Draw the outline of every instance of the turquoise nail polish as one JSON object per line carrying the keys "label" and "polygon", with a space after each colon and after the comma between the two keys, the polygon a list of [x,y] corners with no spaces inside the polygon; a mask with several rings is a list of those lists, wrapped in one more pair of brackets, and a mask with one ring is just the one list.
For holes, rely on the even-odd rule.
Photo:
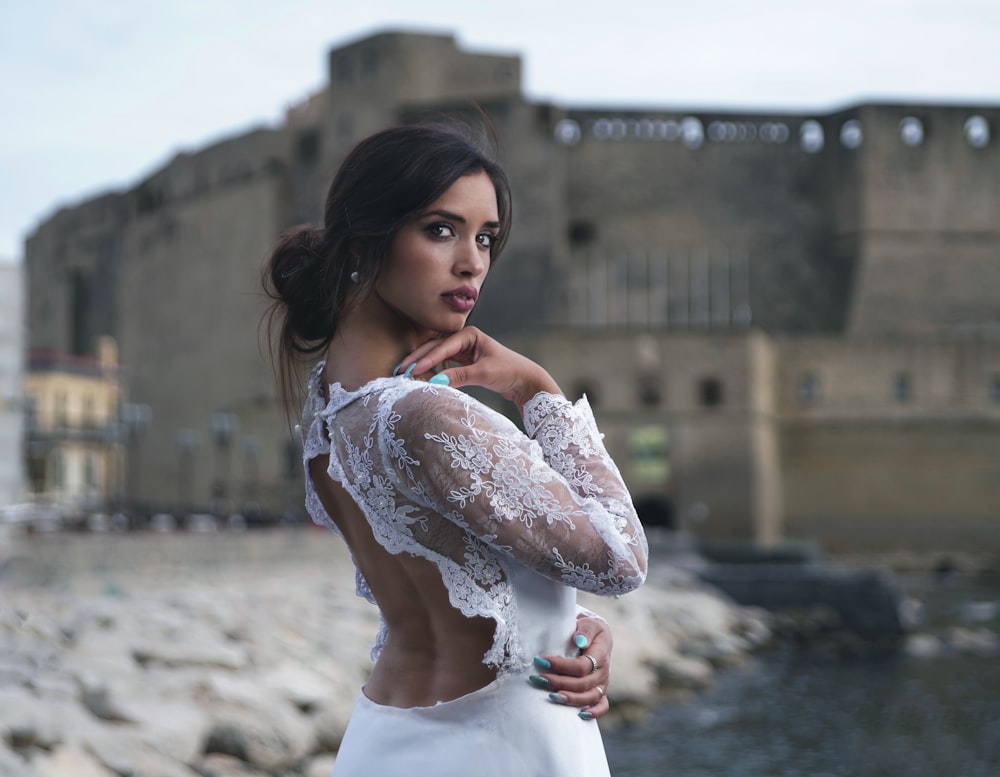
{"label": "turquoise nail polish", "polygon": [[439,373],[431,377],[427,382],[431,384],[447,386],[450,385],[450,379],[448,375],[443,373]]}
{"label": "turquoise nail polish", "polygon": [[415,367],[416,361],[407,368],[403,374],[403,378],[410,378],[411,374]]}
{"label": "turquoise nail polish", "polygon": [[401,366],[402,362],[399,362],[393,369],[391,375],[394,377],[398,375],[400,366]]}
{"label": "turquoise nail polish", "polygon": [[549,683],[548,679],[537,675],[532,675],[528,677],[530,682],[537,687],[547,687]]}
{"label": "turquoise nail polish", "polygon": [[593,719],[594,715],[587,711],[582,711],[577,714],[582,719],[588,721]]}
{"label": "turquoise nail polish", "polygon": [[538,667],[545,670],[551,669],[551,663],[547,660],[541,657],[533,657],[533,663]]}
{"label": "turquoise nail polish", "polygon": [[550,693],[549,698],[552,702],[556,703],[563,704],[567,702],[567,697],[561,694],[557,693]]}
{"label": "turquoise nail polish", "polygon": [[589,640],[585,635],[581,634],[577,634],[574,639],[576,646],[581,650],[585,648],[589,645]]}

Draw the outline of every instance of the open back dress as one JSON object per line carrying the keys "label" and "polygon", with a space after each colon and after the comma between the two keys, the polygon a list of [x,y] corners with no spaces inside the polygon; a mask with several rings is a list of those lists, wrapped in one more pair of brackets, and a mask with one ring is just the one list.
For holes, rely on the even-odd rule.
{"label": "open back dress", "polygon": [[[376,704],[361,691],[337,757],[335,777],[413,775],[589,777],[609,774],[598,725],[580,719],[575,708],[555,704],[528,682],[533,656],[579,654],[571,641],[577,616],[576,589],[614,596],[634,590],[645,579],[646,539],[624,482],[606,451],[586,399],[573,404],[560,395],[539,393],[523,409],[524,430],[462,391],[401,377],[379,378],[354,391],[322,383],[323,363],[311,373],[302,421],[307,508],[314,522],[338,531],[319,498],[309,472],[309,460],[328,454],[327,475],[342,486],[360,507],[377,542],[391,554],[408,553],[435,563],[452,603],[465,617],[487,617],[496,623],[492,645],[482,661],[496,671],[496,680],[472,693],[431,706],[402,708]],[[376,605],[367,581],[358,569],[356,592]],[[384,619],[371,654],[376,661],[388,634]]]}

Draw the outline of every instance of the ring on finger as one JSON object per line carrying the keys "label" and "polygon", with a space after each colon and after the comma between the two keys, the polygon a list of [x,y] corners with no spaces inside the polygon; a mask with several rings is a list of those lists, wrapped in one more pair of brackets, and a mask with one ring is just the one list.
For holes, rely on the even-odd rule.
{"label": "ring on finger", "polygon": [[605,692],[603,688],[599,685],[595,687],[601,697],[605,697]]}
{"label": "ring on finger", "polygon": [[599,667],[597,660],[593,656],[589,654],[583,654],[583,657],[589,659],[592,664],[592,668],[590,673],[596,672]]}

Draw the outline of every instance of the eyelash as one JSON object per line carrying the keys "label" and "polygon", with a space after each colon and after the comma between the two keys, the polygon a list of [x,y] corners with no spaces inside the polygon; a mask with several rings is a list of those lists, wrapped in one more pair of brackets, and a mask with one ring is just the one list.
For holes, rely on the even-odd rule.
{"label": "eyelash", "polygon": [[[426,230],[433,238],[440,239],[448,239],[439,231],[446,229],[454,236],[457,232],[452,225],[445,222],[439,222],[428,225]],[[498,237],[496,234],[485,232],[477,235],[477,241],[481,241],[484,237],[487,242],[482,246],[491,252]]]}

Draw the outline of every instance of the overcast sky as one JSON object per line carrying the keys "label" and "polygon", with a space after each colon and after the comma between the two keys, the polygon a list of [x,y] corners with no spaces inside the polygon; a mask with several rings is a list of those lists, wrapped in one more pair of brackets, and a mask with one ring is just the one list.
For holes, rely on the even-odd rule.
{"label": "overcast sky", "polygon": [[412,29],[454,34],[465,49],[521,54],[526,95],[568,106],[646,106],[826,110],[866,99],[1000,104],[1000,0],[614,0],[597,4],[583,0],[420,0],[145,0],[3,0],[0,9],[0,260],[19,261],[25,236],[56,209],[104,191],[129,187],[184,149],[193,149],[255,125],[279,123],[286,108],[323,86],[328,48],[383,29]]}

